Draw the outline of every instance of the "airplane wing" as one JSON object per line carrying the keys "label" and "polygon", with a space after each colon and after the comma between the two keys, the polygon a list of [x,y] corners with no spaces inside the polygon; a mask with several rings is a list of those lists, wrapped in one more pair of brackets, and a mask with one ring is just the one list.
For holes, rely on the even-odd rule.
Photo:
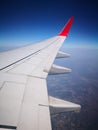
{"label": "airplane wing", "polygon": [[50,74],[54,74],[67,73],[71,71],[70,69],[58,66],[53,64],[54,59],[57,57],[57,58],[68,57],[69,55],[63,52],[60,52],[59,50],[66,37],[67,36],[73,21],[73,16],[68,22],[62,31],[56,36],[36,44],[30,45],[24,47],[9,51],[3,52],[0,53],[0,130],[52,130],[51,125],[50,114],[53,114],[61,112],[70,111],[79,111],[80,109],[80,105],[79,105],[51,97],[48,96],[46,79],[49,73]]}

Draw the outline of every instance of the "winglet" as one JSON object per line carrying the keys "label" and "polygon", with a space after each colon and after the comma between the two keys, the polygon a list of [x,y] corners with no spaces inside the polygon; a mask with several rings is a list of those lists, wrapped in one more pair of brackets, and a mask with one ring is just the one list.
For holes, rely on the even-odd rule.
{"label": "winglet", "polygon": [[67,36],[69,32],[69,31],[74,19],[74,17],[71,17],[63,29],[58,35],[59,36]]}

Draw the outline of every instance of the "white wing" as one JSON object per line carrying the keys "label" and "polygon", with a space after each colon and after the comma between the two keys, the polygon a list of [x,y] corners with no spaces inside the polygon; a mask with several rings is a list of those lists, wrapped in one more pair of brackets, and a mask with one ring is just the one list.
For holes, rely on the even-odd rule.
{"label": "white wing", "polygon": [[52,97],[48,97],[46,79],[48,73],[52,74],[65,73],[70,71],[72,70],[63,67],[59,67],[55,65],[52,66],[54,60],[56,56],[59,57],[64,57],[69,56],[66,54],[58,51],[66,37],[69,31],[71,25],[73,21],[72,17],[68,22],[66,26],[63,30],[59,35],[39,43],[34,45],[25,46],[25,47],[10,51],[0,53],[0,130],[8,129],[13,130],[11,129],[24,130],[51,130],[50,111],[50,109],[52,114],[59,112],[62,112],[70,110],[78,110],[80,109],[80,105],[75,104],[60,100]]}

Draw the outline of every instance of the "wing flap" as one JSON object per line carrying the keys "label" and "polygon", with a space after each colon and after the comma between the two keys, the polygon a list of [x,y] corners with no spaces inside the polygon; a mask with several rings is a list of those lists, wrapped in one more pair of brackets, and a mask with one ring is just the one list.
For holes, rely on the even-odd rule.
{"label": "wing flap", "polygon": [[[5,83],[2,86],[0,92],[0,124],[2,128],[14,126],[18,129],[16,130],[28,130],[26,129],[33,130],[31,129],[38,130],[51,130],[50,112],[49,110],[48,101],[48,97],[46,85],[46,81],[47,80],[38,78],[30,77],[28,75],[26,82],[27,83],[20,83],[18,80],[17,82],[13,80]],[[43,117],[43,121],[42,119]]]}
{"label": "wing flap", "polygon": [[17,84],[13,82],[5,82],[2,86],[1,90],[0,91],[0,125],[3,125],[16,126],[18,121],[19,114],[22,100],[24,92],[24,86],[25,88],[24,84],[21,84],[17,83]]}
{"label": "wing flap", "polygon": [[18,130],[28,130],[26,129],[33,130],[31,129],[38,130],[51,130],[50,114],[48,104],[48,100],[46,84],[46,80],[44,79],[36,78],[32,77],[28,77],[27,85],[26,86],[23,99],[21,109],[20,115],[17,127]]}
{"label": "wing flap", "polygon": [[23,75],[18,75],[10,73],[0,72],[0,87],[4,87],[2,85],[6,82],[14,82],[22,84],[25,84],[27,79],[27,76]]}

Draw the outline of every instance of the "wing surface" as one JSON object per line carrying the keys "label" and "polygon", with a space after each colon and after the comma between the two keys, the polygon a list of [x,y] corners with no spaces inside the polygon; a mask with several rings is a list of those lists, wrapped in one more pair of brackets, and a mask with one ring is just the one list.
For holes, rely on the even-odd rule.
{"label": "wing surface", "polygon": [[[0,53],[0,105],[0,130],[4,130],[8,129],[13,130],[11,129],[24,130],[51,130],[50,111],[49,107],[50,104],[46,85],[47,87],[46,79],[51,68],[54,60],[58,52],[68,33],[73,20],[73,18],[71,18],[68,22],[66,26],[63,30],[59,35],[46,40],[36,44],[23,47],[15,50],[3,52]],[[78,105],[76,105],[76,109],[78,109],[81,107]],[[51,108],[53,104],[54,105],[53,101],[52,99],[52,103]]]}

